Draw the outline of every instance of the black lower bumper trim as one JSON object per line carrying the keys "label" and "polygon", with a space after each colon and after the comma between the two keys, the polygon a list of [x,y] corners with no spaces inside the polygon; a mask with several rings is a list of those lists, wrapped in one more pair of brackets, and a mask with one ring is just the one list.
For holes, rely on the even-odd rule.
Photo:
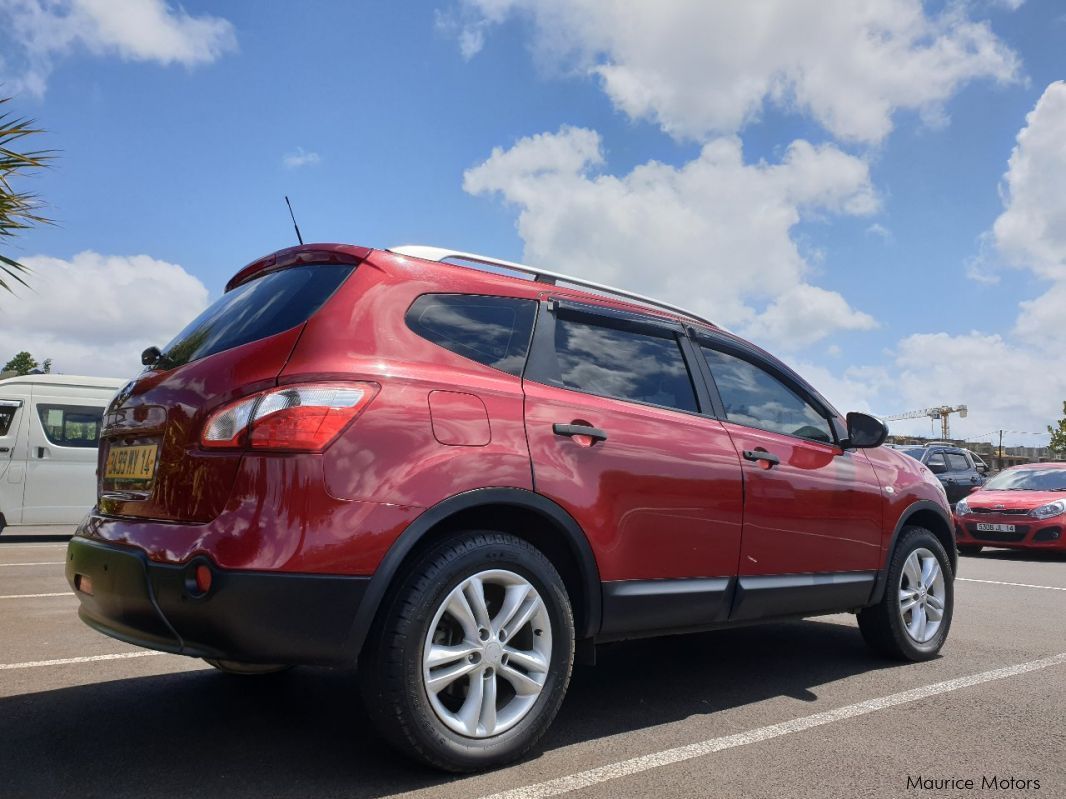
{"label": "black lower bumper trim", "polygon": [[[263,663],[305,663],[336,664],[350,662],[356,654],[349,645],[352,624],[370,577],[213,569],[212,589],[201,597],[190,591],[189,566],[153,563],[139,550],[74,537],[69,543],[65,576],[81,602],[79,616],[93,628],[118,639],[144,647],[186,655]],[[91,583],[91,595],[83,590],[86,579]]]}

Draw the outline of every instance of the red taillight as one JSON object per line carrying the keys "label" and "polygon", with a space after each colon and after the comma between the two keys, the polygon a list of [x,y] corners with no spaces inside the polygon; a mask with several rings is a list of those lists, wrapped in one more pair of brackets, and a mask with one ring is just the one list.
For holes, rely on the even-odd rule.
{"label": "red taillight", "polygon": [[213,576],[210,568],[206,565],[202,563],[195,566],[194,573],[194,583],[198,592],[205,595],[211,588],[213,580]]}
{"label": "red taillight", "polygon": [[226,405],[211,415],[204,426],[200,444],[208,448],[244,448],[299,451],[320,451],[330,444],[351,421],[368,405],[379,389],[376,384],[366,382],[296,384],[268,390]]}

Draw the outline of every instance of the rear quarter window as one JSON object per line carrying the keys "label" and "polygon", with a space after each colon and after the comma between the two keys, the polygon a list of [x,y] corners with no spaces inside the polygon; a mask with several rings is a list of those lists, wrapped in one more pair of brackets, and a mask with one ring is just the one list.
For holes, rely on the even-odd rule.
{"label": "rear quarter window", "polygon": [[536,301],[517,298],[448,294],[433,294],[419,297],[407,312],[406,321],[409,328],[418,335],[443,348],[476,362],[520,377],[524,368],[536,311]]}
{"label": "rear quarter window", "polygon": [[267,274],[243,284],[226,293],[204,311],[163,348],[160,368],[173,368],[213,354],[271,336],[297,326],[308,320],[334,292],[353,270],[351,266],[325,265],[306,265]]}

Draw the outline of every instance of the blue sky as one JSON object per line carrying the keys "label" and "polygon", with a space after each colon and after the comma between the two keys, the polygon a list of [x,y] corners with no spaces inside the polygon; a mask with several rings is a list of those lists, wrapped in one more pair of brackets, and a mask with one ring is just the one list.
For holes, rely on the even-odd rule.
{"label": "blue sky", "polygon": [[[839,406],[888,413],[944,403],[967,403],[974,412],[955,429],[974,436],[1004,427],[1016,443],[1035,443],[1066,397],[1060,299],[1066,299],[1066,223],[1066,200],[1053,207],[1037,202],[1057,174],[1066,181],[1066,118],[1056,82],[1066,77],[1066,10],[1053,0],[926,3],[878,0],[866,16],[821,2],[766,3],[770,21],[752,18],[751,4],[539,2],[528,0],[467,0],[381,4],[336,2],[256,3],[70,0],[0,0],[0,94],[15,94],[14,109],[49,130],[39,144],[60,150],[55,166],[24,184],[44,197],[57,224],[25,234],[14,254],[36,267],[35,292],[0,298],[0,338],[11,351],[25,348],[68,372],[130,374],[140,349],[169,337],[247,261],[294,242],[282,195],[291,196],[306,239],[372,245],[432,243],[531,261],[656,293],[714,315],[797,366]],[[1031,142],[1011,183],[1008,159],[1031,124]],[[893,426],[928,433],[928,421]],[[862,41],[876,33],[886,50]]]}

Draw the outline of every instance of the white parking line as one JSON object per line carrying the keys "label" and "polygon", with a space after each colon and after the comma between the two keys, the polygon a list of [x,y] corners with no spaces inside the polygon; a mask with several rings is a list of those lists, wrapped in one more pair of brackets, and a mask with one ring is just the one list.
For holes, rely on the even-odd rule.
{"label": "white parking line", "polygon": [[57,562],[29,562],[7,563],[0,563],[0,567],[30,566],[64,565],[65,565],[65,561],[59,561]]}
{"label": "white parking line", "polygon": [[1036,588],[1050,590],[1066,591],[1066,587],[1060,587],[1029,584],[988,580],[984,580],[969,578],[956,578],[956,581],[990,584],[1019,587]]}
{"label": "white parking line", "polygon": [[9,670],[34,668],[112,660],[136,658],[162,655],[167,653],[145,650],[132,652],[79,657],[29,662],[6,664],[0,664],[0,670]]}
{"label": "white parking line", "polygon": [[563,777],[493,794],[481,799],[541,799],[581,789],[612,780],[733,748],[759,742],[802,731],[987,682],[1003,679],[1066,663],[1066,652],[1054,656],[934,684],[858,703],[733,735],[711,739],[638,757]]}
{"label": "white parking line", "polygon": [[22,599],[37,598],[58,597],[67,596],[72,597],[76,596],[72,592],[68,591],[67,592],[45,593],[13,595],[0,595],[0,600],[9,599]]}

